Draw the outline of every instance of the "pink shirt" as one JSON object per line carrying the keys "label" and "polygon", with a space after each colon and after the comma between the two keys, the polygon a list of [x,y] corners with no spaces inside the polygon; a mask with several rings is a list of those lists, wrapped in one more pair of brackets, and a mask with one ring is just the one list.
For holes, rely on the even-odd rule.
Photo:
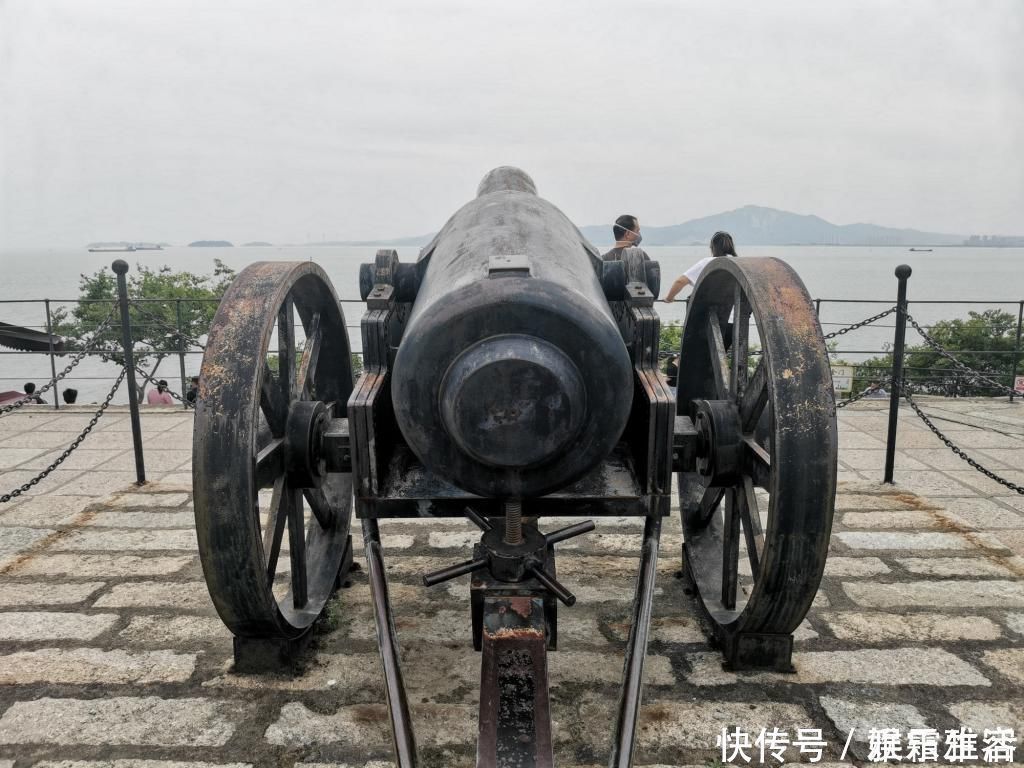
{"label": "pink shirt", "polygon": [[150,389],[147,395],[147,403],[151,405],[159,405],[163,404],[170,405],[174,405],[174,400],[171,395],[167,392],[160,393],[156,388]]}

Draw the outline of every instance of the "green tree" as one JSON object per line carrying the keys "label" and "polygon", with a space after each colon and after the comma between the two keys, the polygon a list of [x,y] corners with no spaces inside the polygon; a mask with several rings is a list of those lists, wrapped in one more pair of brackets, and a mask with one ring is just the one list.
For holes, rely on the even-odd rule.
{"label": "green tree", "polygon": [[[178,352],[179,339],[187,349],[207,333],[221,297],[234,278],[234,272],[219,260],[215,260],[213,274],[206,275],[174,270],[168,266],[152,268],[141,264],[127,274],[132,331],[136,364],[151,377],[155,376],[163,360]],[[115,362],[123,364],[120,317],[117,308],[117,280],[111,269],[102,269],[91,275],[80,275],[80,301],[69,311],[59,307],[54,313],[55,332],[68,338],[72,348],[81,348],[106,318],[113,317],[110,323],[98,336],[98,348],[106,351]],[[138,381],[140,398],[146,389],[146,379]]]}
{"label": "green tree", "polygon": [[[1014,366],[1017,318],[1008,312],[993,309],[982,312],[969,311],[967,319],[942,320],[926,331],[944,349],[970,368],[1008,387],[1012,387],[1011,377]],[[926,344],[907,345],[904,360],[904,377],[915,391],[944,395],[981,396],[1001,394],[1000,390],[961,371],[949,360]],[[855,369],[854,392],[859,392],[874,383],[884,381],[891,376],[893,357],[892,352],[858,363],[835,360],[836,364],[854,365]],[[908,327],[908,341],[919,337],[913,327]],[[1017,355],[1018,367],[1024,356]]]}

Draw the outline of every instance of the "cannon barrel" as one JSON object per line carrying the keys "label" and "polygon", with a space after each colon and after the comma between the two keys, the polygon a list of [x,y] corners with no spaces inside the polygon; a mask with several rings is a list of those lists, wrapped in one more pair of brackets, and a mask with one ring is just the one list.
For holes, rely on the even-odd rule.
{"label": "cannon barrel", "polygon": [[539,196],[529,175],[515,168],[495,168],[479,185],[477,197],[455,213],[420,257],[417,267],[419,287],[392,370],[392,397],[396,419],[408,444],[427,467],[471,492],[497,498],[521,498],[547,494],[579,478],[605,458],[617,442],[629,417],[633,384],[630,358],[599,281],[601,257],[560,210]]}

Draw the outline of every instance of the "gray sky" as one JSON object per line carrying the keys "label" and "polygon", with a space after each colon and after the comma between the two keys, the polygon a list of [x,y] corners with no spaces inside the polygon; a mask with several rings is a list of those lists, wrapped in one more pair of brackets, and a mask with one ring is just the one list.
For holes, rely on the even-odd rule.
{"label": "gray sky", "polygon": [[861,221],[947,232],[1024,234],[1024,3],[1018,0],[860,2],[565,2],[257,2],[129,0],[0,0],[0,246],[77,245],[100,239],[190,240],[204,238],[285,242],[411,235],[433,230],[472,195],[483,172],[499,164],[519,164],[534,176],[540,191],[580,225],[606,222],[628,210],[649,224],[670,224],[752,203],[818,215],[837,223]]}

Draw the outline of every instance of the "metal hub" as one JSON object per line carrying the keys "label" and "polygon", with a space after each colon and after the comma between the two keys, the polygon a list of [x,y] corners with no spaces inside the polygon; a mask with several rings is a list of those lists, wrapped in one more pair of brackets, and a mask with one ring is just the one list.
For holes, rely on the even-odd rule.
{"label": "metal hub", "polygon": [[547,542],[544,536],[534,525],[522,526],[521,543],[511,544],[505,541],[502,530],[497,527],[485,532],[479,545],[482,557],[487,558],[489,570],[496,580],[507,582],[518,582],[530,577],[530,570],[544,562]]}
{"label": "metal hub", "polygon": [[738,408],[734,403],[726,401],[695,400],[693,404],[694,412],[693,421],[697,432],[696,451],[696,468],[698,473],[706,479],[708,487],[734,484],[740,476],[743,444]]}
{"label": "metal hub", "polygon": [[326,404],[320,401],[298,401],[291,404],[288,415],[285,434],[285,462],[290,482],[296,487],[309,488],[320,486],[326,474],[326,460],[321,448],[324,433],[330,414]]}

